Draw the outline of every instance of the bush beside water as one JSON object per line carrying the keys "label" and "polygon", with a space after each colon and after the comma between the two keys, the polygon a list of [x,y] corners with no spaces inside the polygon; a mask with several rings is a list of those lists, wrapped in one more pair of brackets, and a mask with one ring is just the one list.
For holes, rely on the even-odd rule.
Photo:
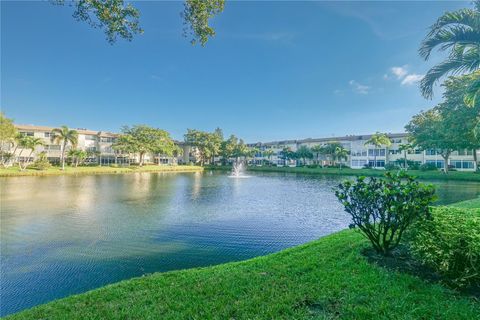
{"label": "bush beside water", "polygon": [[417,222],[412,229],[412,239],[410,242],[410,246],[415,257],[424,264],[432,268],[444,277],[445,281],[449,284],[459,288],[474,286],[480,287],[480,209],[463,209],[451,207],[437,207],[432,210],[431,217]]}

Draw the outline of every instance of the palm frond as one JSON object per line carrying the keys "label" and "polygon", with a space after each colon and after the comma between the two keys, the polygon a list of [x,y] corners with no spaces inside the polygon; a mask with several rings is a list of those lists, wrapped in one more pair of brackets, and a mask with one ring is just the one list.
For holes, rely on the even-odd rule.
{"label": "palm frond", "polygon": [[480,66],[480,47],[471,47],[463,53],[461,48],[453,51],[457,53],[455,54],[444,61],[431,68],[420,82],[420,88],[423,96],[430,99],[433,95],[433,86],[444,76],[448,74],[454,75],[477,70]]}

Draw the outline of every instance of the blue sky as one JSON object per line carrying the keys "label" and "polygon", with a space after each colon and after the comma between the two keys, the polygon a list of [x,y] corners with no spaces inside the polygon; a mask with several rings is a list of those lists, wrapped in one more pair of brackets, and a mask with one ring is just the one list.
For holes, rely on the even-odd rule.
{"label": "blue sky", "polygon": [[145,33],[128,42],[120,40],[114,45],[107,44],[103,32],[73,19],[71,7],[53,5],[48,2],[1,2],[1,109],[18,123],[56,126],[64,124],[72,127],[118,131],[122,125],[145,124],[166,129],[180,140],[188,127],[211,131],[218,126],[227,134],[234,133],[250,142],[271,140],[337,136],[375,132],[400,132],[413,114],[437,103],[441,93],[437,88],[435,100],[422,99],[416,82],[440,56],[426,63],[418,56],[417,49],[428,28],[442,12],[470,6],[468,2],[246,2],[227,0],[225,11],[212,22],[218,34],[203,47],[193,46],[182,35],[181,2],[133,2],[141,13],[141,23]]}

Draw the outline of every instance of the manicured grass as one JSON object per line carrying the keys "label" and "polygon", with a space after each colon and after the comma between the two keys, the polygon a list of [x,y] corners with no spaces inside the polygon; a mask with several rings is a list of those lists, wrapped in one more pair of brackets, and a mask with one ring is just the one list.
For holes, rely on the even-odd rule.
{"label": "manicured grass", "polygon": [[476,208],[480,209],[480,196],[479,198],[468,200],[452,204],[451,206],[457,207],[460,208]]}
{"label": "manicured grass", "polygon": [[204,169],[199,166],[186,166],[182,165],[176,166],[170,166],[164,165],[160,166],[156,165],[148,165],[140,167],[136,166],[124,167],[97,166],[73,167],[67,166],[64,171],[57,167],[52,167],[46,170],[28,169],[24,171],[20,171],[18,167],[0,168],[0,177],[21,176],[33,176],[56,175],[69,175],[92,174],[119,174],[141,172],[184,172],[201,171]]}
{"label": "manicured grass", "polygon": [[6,319],[307,319],[311,318],[322,319],[480,319],[480,301],[458,294],[438,284],[430,283],[413,276],[371,264],[360,252],[369,245],[361,235],[351,230],[346,230],[310,243],[282,251],[278,253],[245,261],[209,267],[155,274],[124,281],[82,294],[51,302],[13,315]]}
{"label": "manicured grass", "polygon": [[[319,168],[297,167],[279,167],[257,166],[249,166],[246,170],[256,172],[281,172],[290,173],[313,174],[336,175],[370,176],[383,176],[385,172],[384,170],[370,169],[357,169],[345,168],[341,169],[335,168]],[[439,171],[429,171],[411,170],[407,172],[411,175],[417,176],[419,179],[434,180],[450,180],[473,181],[480,181],[480,174],[472,172],[466,172],[452,171],[447,174],[444,174]],[[206,168],[217,170],[231,170],[231,167],[225,166],[209,166]]]}

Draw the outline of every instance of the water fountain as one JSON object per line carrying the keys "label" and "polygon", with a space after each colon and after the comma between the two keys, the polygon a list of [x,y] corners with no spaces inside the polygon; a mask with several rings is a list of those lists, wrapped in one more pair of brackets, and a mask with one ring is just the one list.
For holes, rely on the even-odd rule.
{"label": "water fountain", "polygon": [[229,176],[231,178],[247,178],[250,177],[244,174],[245,170],[245,167],[243,163],[244,162],[238,161],[234,163],[233,166],[231,173]]}

